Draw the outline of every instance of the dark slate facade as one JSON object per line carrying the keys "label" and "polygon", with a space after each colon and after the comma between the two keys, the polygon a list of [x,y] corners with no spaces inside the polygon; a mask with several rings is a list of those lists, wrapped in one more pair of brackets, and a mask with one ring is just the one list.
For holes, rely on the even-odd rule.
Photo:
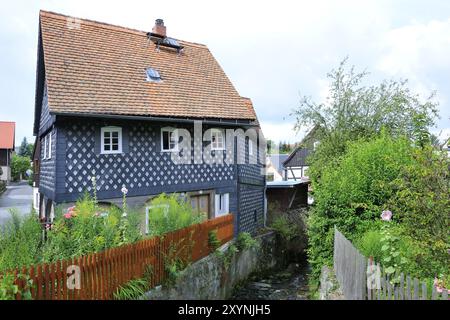
{"label": "dark slate facade", "polygon": [[[248,139],[240,145],[235,137],[235,150],[240,146],[245,148],[245,164],[236,164],[236,157],[233,164],[195,164],[193,150],[191,159],[193,164],[174,164],[170,157],[170,152],[161,152],[161,127],[175,127],[189,129],[192,139],[191,144],[193,149],[194,124],[159,123],[147,121],[102,119],[96,118],[71,118],[67,117],[54,120],[48,132],[52,132],[52,159],[43,159],[43,146],[41,146],[41,169],[39,191],[55,204],[70,203],[74,202],[86,191],[92,193],[93,185],[90,177],[96,176],[97,196],[99,200],[121,199],[121,189],[124,184],[128,188],[128,198],[157,195],[161,193],[207,191],[217,194],[229,193],[229,212],[235,214],[236,224],[236,232],[253,232],[264,225],[264,195],[265,177],[262,173],[263,167],[257,163],[260,151],[255,145],[253,155],[249,155]],[[122,154],[100,154],[100,128],[108,126],[122,127],[123,150]],[[203,133],[211,127],[203,124]],[[204,147],[210,142],[203,142]],[[227,157],[226,151],[221,151]],[[46,112],[43,106],[42,113]]]}

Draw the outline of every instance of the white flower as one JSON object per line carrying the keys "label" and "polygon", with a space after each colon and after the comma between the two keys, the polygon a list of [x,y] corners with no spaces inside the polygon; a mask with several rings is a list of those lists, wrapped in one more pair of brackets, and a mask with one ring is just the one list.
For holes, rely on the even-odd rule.
{"label": "white flower", "polygon": [[392,217],[392,212],[388,210],[384,210],[386,211],[383,211],[381,215],[381,219],[384,221],[390,221]]}
{"label": "white flower", "polygon": [[122,193],[126,195],[128,192],[128,190],[124,185],[121,190]]}
{"label": "white flower", "polygon": [[127,217],[127,213],[125,211],[122,215],[122,217],[125,217],[123,218]]}

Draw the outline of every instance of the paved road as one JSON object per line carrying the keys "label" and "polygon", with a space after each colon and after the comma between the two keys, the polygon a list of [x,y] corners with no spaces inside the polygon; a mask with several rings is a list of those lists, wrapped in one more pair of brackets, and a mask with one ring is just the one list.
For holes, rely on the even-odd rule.
{"label": "paved road", "polygon": [[32,204],[32,187],[28,185],[27,181],[23,181],[25,182],[13,183],[7,186],[7,190],[0,196],[0,225],[3,225],[10,217],[9,209],[16,208],[22,215],[30,213],[31,208]]}

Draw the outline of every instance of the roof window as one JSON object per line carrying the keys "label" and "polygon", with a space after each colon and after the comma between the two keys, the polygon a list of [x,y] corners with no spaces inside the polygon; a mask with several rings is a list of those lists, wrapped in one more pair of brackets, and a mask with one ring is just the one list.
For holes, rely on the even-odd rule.
{"label": "roof window", "polygon": [[152,68],[148,68],[146,69],[147,81],[158,82],[160,82],[162,80],[160,75],[158,71]]}

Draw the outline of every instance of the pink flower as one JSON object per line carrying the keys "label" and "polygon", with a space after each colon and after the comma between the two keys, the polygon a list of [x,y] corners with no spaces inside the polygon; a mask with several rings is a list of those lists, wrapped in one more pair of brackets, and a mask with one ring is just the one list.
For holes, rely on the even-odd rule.
{"label": "pink flower", "polygon": [[[435,278],[433,284],[435,288],[436,286],[436,290],[438,293],[442,293],[444,290],[448,290],[444,288],[441,281],[439,279]],[[450,289],[449,288],[448,293],[450,293]]]}
{"label": "pink flower", "polygon": [[68,213],[64,214],[64,218],[69,219],[73,216],[72,215],[69,211]]}
{"label": "pink flower", "polygon": [[381,215],[381,219],[384,221],[390,221],[392,218],[392,212],[388,210],[384,210],[386,211],[383,211]]}

